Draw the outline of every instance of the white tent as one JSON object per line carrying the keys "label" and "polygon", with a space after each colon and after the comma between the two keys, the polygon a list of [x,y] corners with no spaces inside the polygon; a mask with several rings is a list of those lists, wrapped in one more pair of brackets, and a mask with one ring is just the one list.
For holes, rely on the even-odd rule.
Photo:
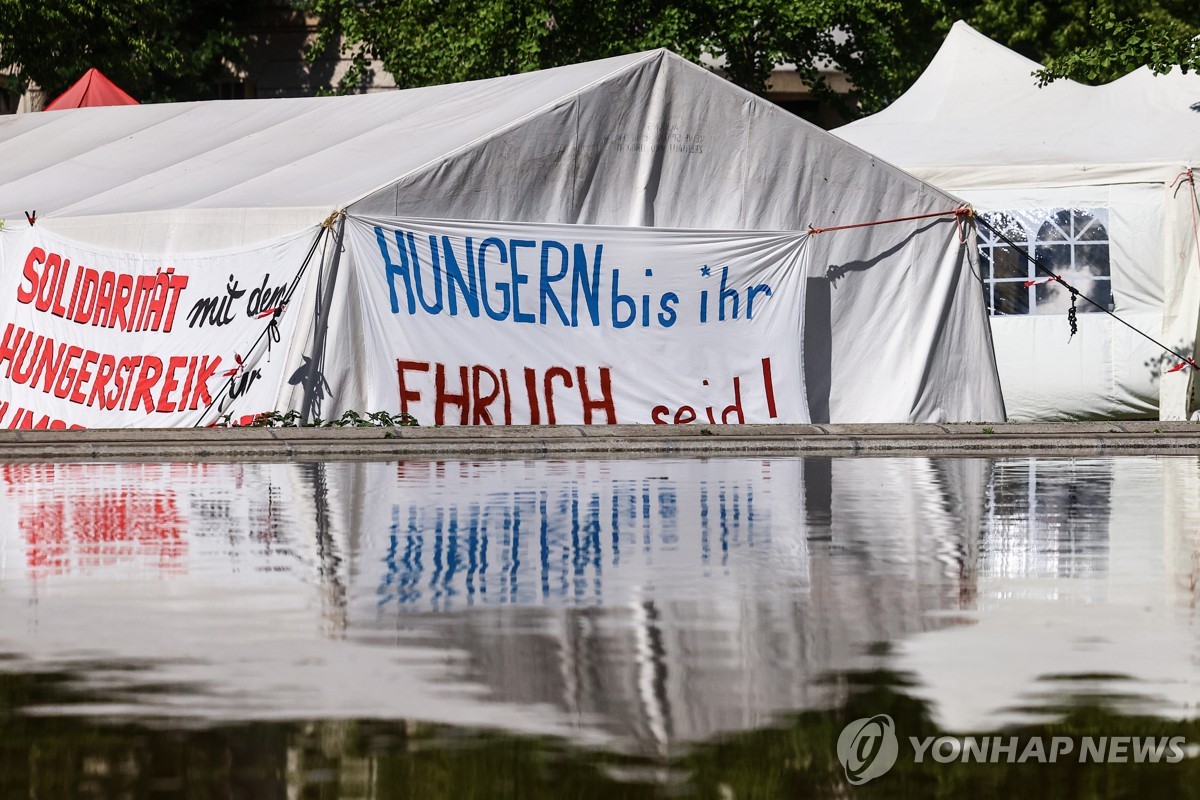
{"label": "white tent", "polygon": [[[1192,356],[1200,306],[1200,263],[1197,251],[1195,187],[1187,181],[1189,169],[1200,157],[1200,76],[1177,72],[1156,77],[1145,67],[1107,85],[1092,87],[1061,80],[1039,89],[1032,74],[1040,66],[987,38],[960,21],[914,86],[884,111],[836,130],[835,134],[971,202],[1023,249],[1134,326],[1185,355]],[[1103,313],[1079,313],[1079,333],[1071,342],[1065,318],[1070,296],[1057,284],[1023,285],[1034,276],[1028,261],[981,229],[984,278],[1006,407],[1013,419],[1154,417],[1184,419],[1199,409],[1191,368],[1169,373],[1180,361]]]}
{"label": "white tent", "polygon": [[[808,413],[813,421],[922,421],[1003,419],[986,315],[953,211],[960,202],[666,51],[651,52],[479,82],[360,96],[189,103],[57,112],[0,119],[0,216],[11,230],[26,225],[25,212],[36,212],[37,226],[97,247],[161,254],[233,248],[316,225],[338,209],[357,216],[790,232],[926,214],[921,220],[819,234],[807,250],[810,269],[803,330]],[[335,248],[308,292],[307,314],[319,307],[332,322],[322,360],[321,331],[312,332],[289,355],[293,368],[310,356],[323,363],[328,415],[363,407],[362,333],[352,256],[337,261]],[[298,407],[302,400],[284,385],[278,407]]]}

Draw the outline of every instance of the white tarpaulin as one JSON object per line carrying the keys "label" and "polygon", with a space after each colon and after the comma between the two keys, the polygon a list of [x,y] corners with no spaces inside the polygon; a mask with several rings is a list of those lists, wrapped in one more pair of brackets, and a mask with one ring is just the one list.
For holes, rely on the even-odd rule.
{"label": "white tarpaulin", "polygon": [[1071,338],[1065,314],[1070,297],[1057,285],[1025,286],[1027,280],[1045,277],[1028,263],[1032,257],[1130,324],[1187,357],[1193,355],[1200,314],[1200,266],[1195,221],[1197,198],[1188,170],[1200,157],[1200,76],[1177,71],[1157,77],[1144,67],[1104,86],[1087,86],[1063,79],[1039,88],[1032,74],[1040,66],[958,22],[925,72],[912,87],[885,110],[834,131],[839,136],[967,200],[1018,244],[1019,253],[981,228],[981,275],[992,316],[993,337],[1007,411],[1016,420],[1156,417],[1182,419],[1200,410],[1200,400],[1188,391],[1191,369],[1170,371],[1180,359],[1086,303],[1079,302],[1079,333]]}
{"label": "white tarpaulin", "polygon": [[285,380],[286,355],[301,315],[285,308],[298,288],[297,280],[316,229],[241,250],[168,256],[100,250],[35,227],[0,232],[0,428],[128,427],[184,427],[208,424],[227,414],[234,419],[275,408]]}
{"label": "white tarpaulin", "polygon": [[[482,81],[356,96],[186,103],[75,110],[0,118],[0,218],[19,228],[36,211],[37,225],[91,244],[132,252],[204,252],[238,246],[318,223],[337,209],[359,217],[423,218],[724,231],[794,231],[895,220],[891,225],[824,232],[809,243],[802,313],[807,416],[816,422],[993,421],[1005,418],[984,305],[966,240],[949,214],[962,202],[672,53],[660,50]],[[367,372],[355,258],[332,247],[314,286],[309,316],[319,327],[290,354],[289,374],[306,376],[279,404],[331,419],[347,410],[374,411],[362,390],[365,381],[383,379]],[[792,346],[758,339],[739,346]]]}
{"label": "white tarpaulin", "polygon": [[801,318],[804,307],[806,234],[708,231],[349,217],[345,245],[355,267],[362,317],[366,408],[413,414],[424,425],[809,422],[803,379]]}

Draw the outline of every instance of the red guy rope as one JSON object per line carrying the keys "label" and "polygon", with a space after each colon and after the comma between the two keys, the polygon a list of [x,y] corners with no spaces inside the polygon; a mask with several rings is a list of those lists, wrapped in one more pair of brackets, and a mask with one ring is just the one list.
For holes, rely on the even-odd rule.
{"label": "red guy rope", "polygon": [[973,216],[972,210],[967,206],[962,206],[950,210],[869,222],[821,228],[809,226],[808,233],[812,235],[827,232],[862,228],[935,217],[953,216],[960,218],[965,217],[969,218]]}

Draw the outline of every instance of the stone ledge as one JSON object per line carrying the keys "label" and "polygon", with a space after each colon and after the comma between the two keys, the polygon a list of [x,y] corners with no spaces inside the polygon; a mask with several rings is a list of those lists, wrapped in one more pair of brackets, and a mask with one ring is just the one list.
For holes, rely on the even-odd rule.
{"label": "stone ledge", "polygon": [[0,461],[164,460],[168,461],[297,460],[480,458],[658,456],[798,456],[897,455],[984,456],[1011,455],[1200,454],[1200,424],[1184,422],[1124,421],[1117,422],[804,425],[562,426],[361,428],[243,428],[82,430],[64,431],[0,431]]}

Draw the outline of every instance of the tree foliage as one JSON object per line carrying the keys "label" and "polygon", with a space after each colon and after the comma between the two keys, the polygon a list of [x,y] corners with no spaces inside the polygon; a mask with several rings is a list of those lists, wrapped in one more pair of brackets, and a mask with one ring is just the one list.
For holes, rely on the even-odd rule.
{"label": "tree foliage", "polygon": [[954,20],[961,18],[994,39],[1047,66],[1042,81],[1065,77],[1095,82],[1112,79],[1144,63],[1161,72],[1174,64],[1196,69],[1199,48],[1191,37],[1200,31],[1200,4],[1185,0],[885,0],[615,0],[159,0],[0,0],[0,67],[14,71],[20,84],[32,79],[52,94],[61,91],[93,65],[143,101],[208,98],[242,53],[242,35],[265,9],[298,6],[316,14],[321,24],[313,58],[343,46],[353,62],[338,91],[356,91],[364,86],[371,62],[378,62],[403,88],[490,77],[663,47],[720,70],[738,85],[759,93],[766,91],[773,66],[792,63],[819,95],[834,98],[822,75],[842,71],[855,87],[854,111],[876,111],[906,90],[929,62]]}
{"label": "tree foliage", "polygon": [[765,92],[773,65],[792,63],[820,95],[833,97],[821,76],[828,69],[844,72],[856,88],[854,101],[862,113],[877,110],[902,93],[926,66],[955,20],[962,18],[987,35],[1037,61],[1050,64],[1049,76],[1065,75],[1088,80],[1111,80],[1143,62],[1161,69],[1176,63],[1194,65],[1197,51],[1189,36],[1200,26],[1200,5],[1191,0],[986,0],[969,3],[964,0],[696,0],[682,4],[660,0],[623,0],[607,3],[546,0],[310,0],[321,19],[324,45],[344,39],[356,65],[339,89],[352,92],[365,75],[366,64],[376,59],[406,87],[514,73],[664,46],[691,59],[717,66],[734,82],[754,92]]}
{"label": "tree foliage", "polygon": [[210,98],[218,81],[227,71],[226,62],[238,60],[241,50],[237,27],[264,3],[239,0],[9,0],[0,0],[0,66],[9,69],[22,87],[32,80],[52,96],[66,89],[89,68],[96,67],[142,102]]}
{"label": "tree foliage", "polygon": [[342,40],[354,64],[338,89],[353,92],[367,75],[368,64],[376,60],[404,87],[497,76],[661,47],[721,69],[735,83],[761,94],[775,64],[792,63],[820,90],[825,90],[820,68],[832,66],[851,74],[864,105],[874,109],[903,90],[929,59],[952,22],[943,0],[704,0],[682,4],[668,0],[622,0],[603,4],[585,0],[313,0],[311,8],[321,18],[321,39],[313,53]]}
{"label": "tree foliage", "polygon": [[982,32],[1034,60],[1047,65],[1040,78],[1043,83],[1059,76],[1090,82],[1109,82],[1144,64],[1157,65],[1161,71],[1196,56],[1185,44],[1200,30],[1200,5],[1191,0],[1064,0],[1060,2],[1029,2],[1025,0],[989,0],[971,8],[963,17]]}
{"label": "tree foliage", "polygon": [[1142,66],[1148,66],[1155,74],[1162,74],[1177,66],[1185,73],[1200,68],[1200,31],[1195,20],[1190,24],[1178,19],[1119,18],[1111,12],[1093,14],[1092,28],[1103,35],[1093,43],[1082,45],[1046,61],[1044,68],[1036,74],[1041,86],[1061,77],[1091,83],[1111,80]]}
{"label": "tree foliage", "polygon": [[580,0],[549,2],[539,0],[392,0],[314,0],[313,9],[321,18],[320,40],[312,52],[319,55],[330,44],[343,39],[354,66],[342,80],[339,90],[352,92],[363,81],[367,64],[377,58],[402,88],[491,77],[606,57],[658,46],[669,46],[689,57],[699,57],[697,46],[688,40],[692,11],[663,0],[623,0],[617,3],[597,3]]}

